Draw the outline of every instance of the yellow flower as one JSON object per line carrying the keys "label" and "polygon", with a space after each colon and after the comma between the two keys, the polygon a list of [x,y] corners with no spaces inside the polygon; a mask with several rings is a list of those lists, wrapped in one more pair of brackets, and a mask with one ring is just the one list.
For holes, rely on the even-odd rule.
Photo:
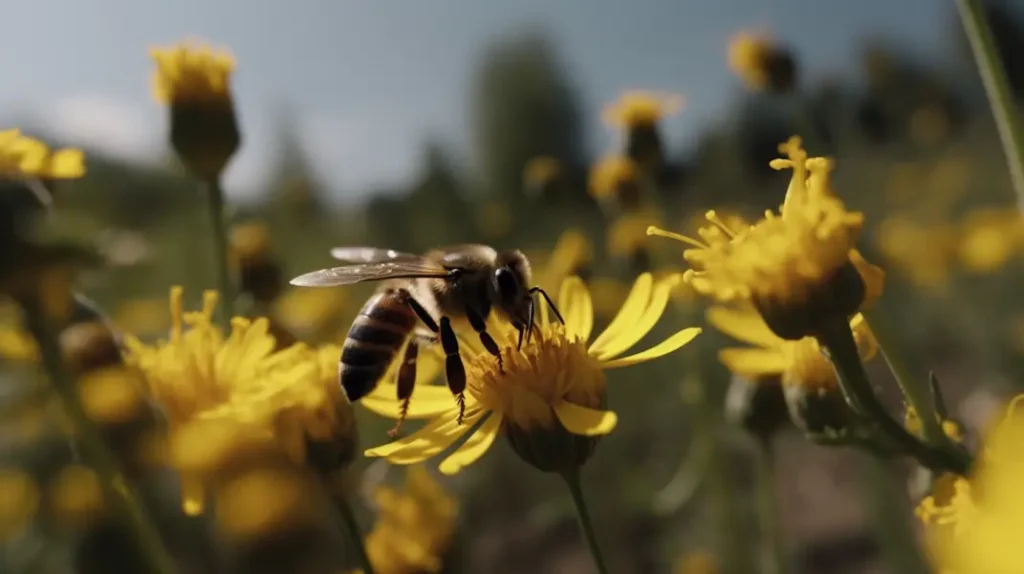
{"label": "yellow flower", "polygon": [[26,332],[22,329],[10,326],[0,325],[0,358],[6,360],[23,362],[37,361],[39,356],[38,347],[34,339]]}
{"label": "yellow flower", "polygon": [[150,49],[156,67],[152,82],[153,92],[157,101],[168,106],[170,111],[171,143],[185,165],[197,176],[205,181],[216,181],[242,141],[236,121],[229,82],[235,63],[233,58],[226,52],[193,42],[184,42],[176,46]]}
{"label": "yellow flower", "polygon": [[269,322],[265,319],[233,318],[231,335],[225,337],[212,320],[217,297],[215,292],[205,292],[203,310],[184,314],[181,287],[171,288],[171,338],[149,347],[131,335],[125,337],[128,363],[141,369],[150,392],[168,418],[172,434],[172,451],[178,464],[192,470],[186,490],[186,509],[194,513],[201,510],[201,467],[214,467],[222,462],[219,457],[230,450],[231,441],[250,442],[259,439],[273,442],[297,462],[313,462],[306,453],[308,444],[327,443],[336,447],[331,453],[340,465],[350,459],[355,442],[355,428],[350,406],[342,398],[335,378],[340,348],[329,346],[317,350],[300,343],[276,352],[274,339],[268,332]]}
{"label": "yellow flower", "polygon": [[638,194],[639,169],[636,163],[628,157],[615,155],[603,158],[591,168],[589,190],[596,199],[603,200],[622,195]]}
{"label": "yellow flower", "polygon": [[105,512],[105,502],[100,479],[92,469],[79,465],[69,465],[60,471],[48,486],[49,505],[56,519],[63,525],[75,528],[82,528],[97,520]]}
{"label": "yellow flower", "polygon": [[75,179],[82,177],[85,172],[83,153],[79,149],[67,148],[51,151],[43,142],[25,136],[17,129],[0,130],[0,177],[11,178]]}
{"label": "yellow flower", "polygon": [[[468,341],[461,355],[467,371],[466,412],[463,424],[458,424],[459,408],[453,407],[451,394],[443,387],[417,388],[407,417],[434,420],[408,437],[366,451],[367,456],[384,457],[396,465],[420,462],[438,454],[468,433],[467,441],[439,464],[442,473],[454,474],[484,454],[502,428],[516,452],[535,467],[550,471],[566,470],[583,463],[594,445],[586,439],[610,433],[618,422],[615,413],[604,410],[606,380],[604,371],[652,360],[676,350],[699,334],[700,328],[684,329],[652,348],[629,356],[616,359],[647,334],[664,312],[673,286],[678,282],[678,275],[656,281],[651,274],[640,275],[623,307],[604,332],[587,346],[593,325],[593,312],[586,284],[574,277],[563,282],[557,302],[566,324],[552,322],[544,305],[536,334],[517,351],[514,331],[497,323],[494,327],[504,361],[504,372],[500,371],[494,357]],[[401,406],[395,401],[384,405],[366,406],[381,415],[399,419]]]}
{"label": "yellow flower", "polygon": [[847,212],[842,201],[833,194],[830,184],[831,161],[825,158],[809,158],[795,137],[779,148],[789,156],[789,160],[774,160],[771,165],[776,169],[793,168],[793,175],[779,214],[767,210],[764,218],[753,225],[737,229],[729,228],[713,211],[706,214],[710,225],[698,230],[699,240],[652,228],[647,233],[672,238],[693,246],[683,252],[684,257],[694,268],[686,272],[685,279],[700,293],[723,302],[750,301],[755,305],[775,332],[786,339],[801,339],[813,330],[812,322],[852,314],[864,303],[866,291],[879,292],[882,285],[865,285],[866,280],[880,281],[884,275],[881,270],[868,266],[859,256],[850,258],[863,221],[861,212]]}
{"label": "yellow flower", "polygon": [[158,102],[168,105],[187,103],[229,102],[230,98],[230,76],[235,66],[235,59],[226,51],[214,49],[208,45],[189,41],[174,46],[150,49],[150,53],[157,67],[152,80],[153,95]]}
{"label": "yellow flower", "polygon": [[678,95],[658,92],[636,90],[623,92],[616,102],[607,106],[602,113],[602,117],[605,123],[611,126],[629,129],[633,129],[653,126],[665,117],[675,114],[683,107],[684,101],[682,97]]}
{"label": "yellow flower", "polygon": [[978,462],[970,478],[952,477],[939,486],[944,488],[923,501],[918,509],[918,516],[927,524],[931,554],[941,571],[959,574],[992,574],[1024,571],[1024,557],[1016,550],[1024,524],[1024,495],[1019,488],[1024,472],[1024,460],[1020,455],[1024,446],[1024,417],[1016,410],[1024,396],[1018,396],[1010,403],[1005,417],[987,436]]}
{"label": "yellow flower", "polygon": [[234,226],[231,231],[231,245],[232,253],[236,260],[241,262],[265,259],[270,253],[271,249],[270,232],[266,225],[260,222],[250,222]]}
{"label": "yellow flower", "polygon": [[[808,389],[834,389],[839,387],[832,364],[822,353],[818,342],[812,336],[797,340],[786,340],[777,336],[754,309],[748,307],[734,308],[715,306],[707,310],[707,320],[723,333],[755,346],[751,348],[724,348],[719,353],[720,361],[734,373],[755,380],[766,376],[781,375],[783,384],[789,386],[798,386]],[[873,357],[876,351],[876,344],[862,315],[858,314],[850,322],[863,360],[867,360]]]}
{"label": "yellow flower", "polygon": [[453,538],[458,507],[456,500],[442,489],[423,466],[417,465],[409,468],[406,475],[406,484],[402,490],[378,486],[372,497],[378,512],[376,523],[366,538],[365,544],[367,553],[374,570],[379,574],[409,574],[421,572],[440,572],[442,565],[442,557],[450,546]]}

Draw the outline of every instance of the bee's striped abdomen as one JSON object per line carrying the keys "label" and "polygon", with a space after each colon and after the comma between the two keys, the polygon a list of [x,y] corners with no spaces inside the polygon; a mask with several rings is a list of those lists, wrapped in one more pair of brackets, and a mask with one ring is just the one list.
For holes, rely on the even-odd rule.
{"label": "bee's striped abdomen", "polygon": [[366,302],[350,328],[344,343],[340,361],[339,380],[349,401],[357,401],[374,389],[415,327],[417,316],[404,300],[405,295],[397,291],[389,290],[375,294]]}

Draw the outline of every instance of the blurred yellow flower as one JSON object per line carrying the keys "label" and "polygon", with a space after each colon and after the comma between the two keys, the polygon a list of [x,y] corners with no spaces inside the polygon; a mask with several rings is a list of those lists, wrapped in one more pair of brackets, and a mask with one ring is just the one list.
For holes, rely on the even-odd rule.
{"label": "blurred yellow flower", "polygon": [[694,268],[686,272],[685,279],[700,293],[722,302],[751,301],[778,335],[788,339],[802,339],[812,329],[808,322],[853,314],[864,303],[866,291],[880,291],[882,285],[868,285],[868,281],[882,281],[882,271],[867,264],[853,249],[863,221],[861,212],[847,212],[842,201],[834,195],[830,185],[831,161],[825,158],[808,158],[797,137],[779,147],[790,159],[772,161],[774,169],[793,169],[793,175],[779,214],[769,211],[755,225],[736,229],[729,228],[713,210],[706,215],[711,225],[698,229],[699,240],[652,228],[647,233],[677,239],[690,246],[682,255]]}
{"label": "blurred yellow flower", "polygon": [[0,358],[11,361],[24,361],[26,362],[38,360],[38,347],[34,339],[26,332],[22,328],[4,325],[0,324]]}
{"label": "blurred yellow flower", "polygon": [[271,250],[270,231],[264,223],[255,221],[234,225],[231,230],[230,242],[232,255],[237,263],[255,260],[262,260],[269,256]]}
{"label": "blurred yellow flower", "polygon": [[261,468],[245,472],[229,481],[216,492],[217,521],[221,531],[238,538],[251,539],[315,522],[317,516],[321,511],[315,483],[295,469],[283,468]]}
{"label": "blurred yellow flower", "polygon": [[[229,439],[236,434],[249,434],[270,438],[297,462],[305,462],[307,441],[333,443],[341,450],[340,457],[349,456],[355,444],[355,426],[351,408],[341,396],[336,377],[340,347],[330,346],[317,350],[300,343],[275,352],[275,339],[268,334],[269,323],[265,318],[251,320],[237,317],[232,320],[232,332],[226,338],[212,320],[217,298],[216,292],[205,292],[202,312],[183,313],[183,289],[174,286],[171,290],[171,330],[169,340],[149,346],[130,335],[125,337],[128,363],[141,369],[151,394],[163,409],[171,426],[174,457],[203,458],[189,450],[208,450],[216,441],[204,431],[215,427],[209,423],[220,422],[231,429],[222,431]],[[186,489],[186,510],[195,513],[202,509],[201,478],[193,474]],[[191,432],[187,425],[197,421],[199,431]]]}
{"label": "blurred yellow flower", "polygon": [[604,157],[591,168],[589,189],[592,196],[600,200],[608,199],[624,194],[638,194],[637,188],[640,174],[638,165],[629,157],[615,155]]}
{"label": "blurred yellow flower", "polygon": [[767,89],[769,82],[768,63],[774,49],[771,38],[764,32],[741,31],[730,39],[727,55],[729,67],[743,82],[750,90],[761,91]]}
{"label": "blurred yellow flower", "polygon": [[[784,385],[801,387],[810,390],[829,390],[838,388],[838,382],[832,364],[822,353],[819,343],[812,336],[797,340],[785,340],[774,334],[755,309],[745,306],[734,308],[715,306],[708,309],[707,320],[721,332],[753,346],[749,348],[724,348],[719,353],[720,361],[734,373],[753,380],[772,375],[779,375]],[[858,314],[851,320],[851,326],[862,359],[867,360],[873,357],[876,351],[876,344],[862,315]]]}
{"label": "blurred yellow flower", "polygon": [[534,273],[537,284],[546,289],[553,291],[559,287],[565,278],[585,272],[593,261],[593,249],[590,242],[581,229],[568,229],[560,235],[550,253],[530,260],[539,263]]}
{"label": "blurred yellow flower", "polygon": [[559,160],[550,156],[538,156],[528,161],[524,169],[523,176],[523,180],[528,190],[535,192],[541,192],[562,175],[562,166]]}
{"label": "blurred yellow flower", "polygon": [[678,95],[660,92],[633,90],[623,92],[617,101],[605,107],[602,113],[602,119],[609,126],[628,129],[644,128],[654,126],[662,119],[678,112],[683,107],[684,99]]}
{"label": "blurred yellow flower", "polygon": [[704,551],[693,552],[683,555],[675,564],[673,570],[673,574],[716,574],[719,570],[717,561],[712,553]]}
{"label": "blurred yellow flower", "polygon": [[[366,456],[386,458],[394,464],[418,463],[438,454],[470,432],[468,440],[440,463],[441,473],[454,474],[483,455],[503,428],[514,450],[527,462],[544,471],[568,470],[584,463],[594,446],[587,438],[611,433],[618,421],[614,412],[604,410],[606,380],[603,370],[628,366],[658,358],[685,345],[701,332],[699,328],[686,328],[648,350],[622,358],[615,358],[635,345],[653,327],[663,313],[678,275],[656,281],[650,273],[639,276],[629,297],[605,331],[587,346],[594,323],[590,294],[584,283],[575,277],[563,282],[557,301],[566,325],[551,322],[547,307],[542,305],[538,332],[517,351],[515,331],[496,323],[493,333],[501,346],[505,372],[500,371],[494,357],[475,344],[465,346],[462,355],[467,370],[466,417],[460,424],[460,408],[452,408],[450,394],[443,386],[417,389],[408,418],[433,418],[428,425],[407,437],[366,451]],[[401,404],[397,401],[370,409],[390,418],[400,418]]]}
{"label": "blurred yellow flower", "polygon": [[959,258],[962,265],[969,271],[976,273],[993,273],[1001,269],[1014,257],[1020,254],[1024,241],[1024,223],[1019,212],[1015,209],[977,209],[965,216],[960,224]]}
{"label": "blurred yellow flower", "polygon": [[142,383],[136,371],[117,366],[100,369],[84,374],[78,383],[82,406],[85,413],[91,420],[104,424],[115,424],[133,420],[145,407]]}
{"label": "blurred yellow flower", "polygon": [[9,540],[27,527],[35,517],[39,506],[40,495],[38,486],[31,476],[22,469],[10,468],[0,468],[0,542],[4,542]]}
{"label": "blurred yellow flower", "polygon": [[367,553],[376,574],[407,574],[440,572],[442,565],[442,558],[452,543],[458,508],[457,501],[445,491],[430,475],[429,471],[420,464],[408,468],[404,489],[399,490],[387,487],[378,487],[372,495],[378,514],[372,531],[367,535],[365,543]]}
{"label": "blurred yellow flower", "polygon": [[167,297],[153,297],[149,298],[127,300],[118,304],[112,316],[112,322],[122,330],[139,336],[152,335],[166,331],[171,326],[167,310]]}
{"label": "blurred yellow flower", "polygon": [[48,502],[55,519],[63,526],[74,528],[83,528],[100,517],[105,510],[104,494],[99,478],[92,469],[79,465],[69,465],[61,470],[48,486],[47,490]]}
{"label": "blurred yellow flower", "polygon": [[343,315],[349,307],[349,291],[342,289],[309,289],[297,288],[287,290],[274,301],[271,313],[275,320],[288,330],[294,332],[304,338],[323,339],[334,335],[329,331],[335,328],[341,323]]}
{"label": "blurred yellow flower", "polygon": [[1024,394],[1013,399],[1007,409],[1005,418],[989,432],[971,478],[951,477],[942,485],[943,490],[925,499],[918,508],[918,515],[928,526],[929,549],[940,571],[958,574],[992,574],[1024,571],[1024,556],[1016,551],[1024,525],[1024,495],[1019,487],[1024,473],[1024,459],[1020,455],[1024,446],[1024,418],[1017,408],[1024,399]]}
{"label": "blurred yellow flower", "polygon": [[209,44],[187,41],[174,46],[153,48],[149,51],[156,65],[152,81],[153,94],[157,101],[164,104],[227,102],[230,98],[230,76],[235,66],[235,60],[227,51],[212,48]]}
{"label": "blurred yellow flower", "polygon": [[924,225],[905,215],[893,214],[882,221],[878,229],[878,242],[884,256],[906,273],[913,282],[922,287],[936,288],[945,284],[949,278],[950,268],[955,256],[957,247],[957,239],[955,231],[948,224],[934,225]]}
{"label": "blurred yellow flower", "polygon": [[656,211],[646,210],[627,213],[615,218],[608,226],[606,234],[606,247],[608,255],[613,258],[624,258],[634,256],[637,252],[646,251],[650,240],[646,232],[649,227],[658,225],[662,220]]}
{"label": "blurred yellow flower", "polygon": [[74,179],[82,177],[85,173],[84,158],[82,151],[72,148],[66,148],[52,151],[42,142],[24,135],[17,129],[0,130],[0,177],[11,178]]}

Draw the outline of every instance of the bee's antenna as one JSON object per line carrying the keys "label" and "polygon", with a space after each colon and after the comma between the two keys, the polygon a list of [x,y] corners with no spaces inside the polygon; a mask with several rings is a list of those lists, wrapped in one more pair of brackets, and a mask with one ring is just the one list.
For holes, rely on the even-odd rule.
{"label": "bee's antenna", "polygon": [[529,293],[540,293],[543,297],[550,308],[554,313],[560,323],[565,324],[564,320],[557,308],[547,293],[539,286],[536,286],[529,289]]}

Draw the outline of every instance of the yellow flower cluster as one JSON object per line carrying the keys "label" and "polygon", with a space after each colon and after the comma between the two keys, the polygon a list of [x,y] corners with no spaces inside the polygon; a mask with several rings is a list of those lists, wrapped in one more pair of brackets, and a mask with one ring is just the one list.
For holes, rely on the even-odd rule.
{"label": "yellow flower cluster", "polygon": [[11,178],[74,179],[84,176],[85,171],[83,154],[79,149],[67,148],[52,151],[42,142],[24,135],[17,129],[0,130],[0,177]]}
{"label": "yellow flower cluster", "polygon": [[178,466],[190,468],[191,488],[186,494],[186,509],[194,513],[202,509],[202,476],[207,469],[217,466],[230,451],[234,441],[271,440],[299,463],[305,460],[307,441],[337,442],[343,452],[354,449],[355,427],[350,408],[341,396],[335,377],[340,348],[329,346],[316,350],[299,343],[278,352],[266,319],[233,318],[231,333],[225,337],[213,322],[216,293],[206,292],[202,311],[183,312],[183,290],[176,286],[171,291],[171,311],[172,325],[169,339],[150,346],[131,336],[126,337],[127,361],[142,370],[151,394],[167,415],[172,431],[172,456]]}

